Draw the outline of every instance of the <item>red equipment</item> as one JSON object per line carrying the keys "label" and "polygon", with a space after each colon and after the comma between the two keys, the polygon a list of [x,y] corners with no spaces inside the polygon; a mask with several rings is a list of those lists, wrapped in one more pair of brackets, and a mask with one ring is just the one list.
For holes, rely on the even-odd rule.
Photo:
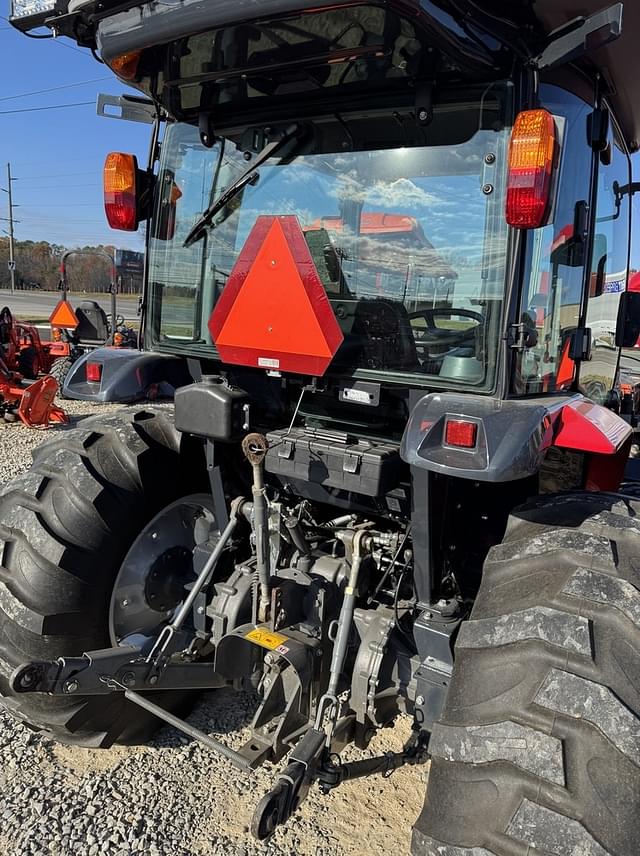
{"label": "red equipment", "polygon": [[37,378],[39,374],[49,372],[53,360],[49,345],[43,343],[35,326],[14,319],[9,307],[5,306],[0,312],[0,342],[1,356],[8,370],[29,378]]}
{"label": "red equipment", "polygon": [[67,423],[69,419],[68,415],[61,409],[53,404],[58,387],[56,380],[50,376],[46,376],[36,381],[26,388],[19,386],[17,377],[7,366],[5,362],[0,358],[0,417],[8,422],[13,422],[18,418],[28,427],[48,427],[50,423]]}

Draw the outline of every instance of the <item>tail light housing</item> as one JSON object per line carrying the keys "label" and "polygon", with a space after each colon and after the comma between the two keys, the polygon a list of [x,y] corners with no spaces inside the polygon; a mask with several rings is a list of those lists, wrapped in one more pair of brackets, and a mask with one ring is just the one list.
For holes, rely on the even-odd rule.
{"label": "tail light housing", "polygon": [[107,220],[111,228],[126,231],[136,231],[139,223],[138,208],[138,173],[137,160],[134,155],[117,152],[113,152],[107,155],[104,168],[104,203]]}
{"label": "tail light housing", "polygon": [[59,327],[53,327],[51,332],[52,340],[55,342],[60,342],[62,339],[62,333]]}
{"label": "tail light housing", "polygon": [[98,383],[101,381],[102,369],[102,364],[97,362],[86,362],[86,381],[94,383]]}
{"label": "tail light housing", "polygon": [[506,199],[506,219],[508,224],[517,228],[536,228],[544,224],[549,209],[550,195],[557,144],[554,117],[544,109],[521,111],[517,117],[512,131],[510,143]]}

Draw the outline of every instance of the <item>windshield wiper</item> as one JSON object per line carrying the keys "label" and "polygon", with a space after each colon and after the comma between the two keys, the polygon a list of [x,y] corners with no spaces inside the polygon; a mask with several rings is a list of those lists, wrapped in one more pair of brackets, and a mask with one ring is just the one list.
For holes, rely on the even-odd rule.
{"label": "windshield wiper", "polygon": [[184,242],[183,247],[189,247],[203,236],[216,214],[221,210],[248,184],[254,184],[259,178],[258,168],[294,139],[299,138],[302,130],[298,124],[293,124],[286,129],[281,137],[267,144],[259,153],[251,165],[226,188],[211,204],[201,216],[189,232]]}

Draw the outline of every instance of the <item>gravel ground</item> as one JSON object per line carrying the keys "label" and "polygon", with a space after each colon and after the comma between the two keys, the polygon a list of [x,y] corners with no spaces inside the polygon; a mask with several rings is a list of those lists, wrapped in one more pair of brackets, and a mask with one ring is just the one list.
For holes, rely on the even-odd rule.
{"label": "gravel ground", "polygon": [[[162,729],[150,746],[99,751],[64,746],[39,736],[0,711],[0,856],[33,856],[78,854],[84,856],[139,854],[146,856],[341,856],[408,854],[411,827],[422,806],[427,767],[402,768],[386,779],[379,776],[345,784],[326,797],[313,789],[307,801],[286,828],[279,830],[267,846],[257,845],[247,832],[254,806],[273,783],[277,768],[269,765],[245,776],[199,744],[169,728]],[[222,690],[206,695],[189,718],[194,725],[237,748],[248,738],[247,726],[255,706],[255,698]],[[54,431],[68,430],[68,426],[57,426],[44,433],[15,425],[0,428],[0,482],[29,467],[30,451]],[[410,723],[405,717],[376,737],[370,748],[371,753],[400,749],[409,732]],[[75,423],[83,416],[120,408],[116,405],[94,405],[77,402],[62,402]],[[362,757],[356,750],[346,750],[344,758]]]}

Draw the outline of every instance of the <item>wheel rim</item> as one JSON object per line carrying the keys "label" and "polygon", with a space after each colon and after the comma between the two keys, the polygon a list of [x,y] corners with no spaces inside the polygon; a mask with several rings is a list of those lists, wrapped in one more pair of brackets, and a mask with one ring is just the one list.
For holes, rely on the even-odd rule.
{"label": "wheel rim", "polygon": [[212,498],[204,493],[185,497],[167,506],[144,527],[131,546],[120,568],[113,588],[109,613],[109,629],[112,645],[143,645],[155,638],[163,627],[171,618],[184,597],[184,587],[196,579],[192,554],[195,547],[219,536],[219,529],[214,515]]}

